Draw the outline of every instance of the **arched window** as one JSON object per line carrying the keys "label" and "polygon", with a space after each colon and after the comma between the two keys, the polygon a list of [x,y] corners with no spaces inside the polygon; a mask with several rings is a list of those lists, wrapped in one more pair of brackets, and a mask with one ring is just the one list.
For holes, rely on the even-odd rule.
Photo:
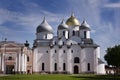
{"label": "arched window", "polygon": [[66,69],[66,65],[67,64],[63,63],[63,71],[67,70]]}
{"label": "arched window", "polygon": [[71,53],[73,53],[73,50],[71,50]]}
{"label": "arched window", "polygon": [[73,37],[75,35],[75,31],[73,31]]}
{"label": "arched window", "polygon": [[29,56],[27,56],[27,62],[29,62]]}
{"label": "arched window", "polygon": [[45,39],[47,39],[47,33],[45,36]]}
{"label": "arched window", "polygon": [[63,53],[65,53],[65,50],[63,50]]}
{"label": "arched window", "polygon": [[63,44],[64,46],[64,41]]}
{"label": "arched window", "polygon": [[44,63],[42,63],[42,71],[44,71],[44,67],[45,67]]}
{"label": "arched window", "polygon": [[8,60],[12,60],[12,56],[10,56],[9,55]]}
{"label": "arched window", "polygon": [[88,71],[90,71],[90,63],[88,63],[87,67],[88,65]]}
{"label": "arched window", "polygon": [[84,31],[84,37],[85,39],[87,34],[86,33],[88,32]]}
{"label": "arched window", "polygon": [[57,63],[55,63],[54,66],[54,70],[57,71]]}
{"label": "arched window", "polygon": [[65,31],[63,31],[63,36],[65,36]]}
{"label": "arched window", "polygon": [[55,40],[55,46],[57,44]]}
{"label": "arched window", "polygon": [[55,54],[57,51],[58,50],[55,50]]}
{"label": "arched window", "polygon": [[68,39],[69,37],[69,31],[68,33]]}
{"label": "arched window", "polygon": [[80,62],[78,57],[75,57],[74,59],[74,63],[79,63]]}

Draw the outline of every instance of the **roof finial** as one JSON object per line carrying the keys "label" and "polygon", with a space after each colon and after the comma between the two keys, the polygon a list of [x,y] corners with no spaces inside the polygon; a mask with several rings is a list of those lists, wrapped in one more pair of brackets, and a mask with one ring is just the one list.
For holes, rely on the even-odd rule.
{"label": "roof finial", "polygon": [[72,9],[72,12],[71,16],[74,17],[74,11]]}
{"label": "roof finial", "polygon": [[65,23],[64,22],[64,19],[63,18],[61,24]]}
{"label": "roof finial", "polygon": [[43,22],[41,23],[47,23],[46,18],[44,15]]}
{"label": "roof finial", "polygon": [[74,17],[74,12],[72,12],[71,16]]}
{"label": "roof finial", "polygon": [[46,19],[44,15],[43,21],[47,20]]}
{"label": "roof finial", "polygon": [[86,21],[85,17],[84,17],[82,25],[83,24],[86,22]]}

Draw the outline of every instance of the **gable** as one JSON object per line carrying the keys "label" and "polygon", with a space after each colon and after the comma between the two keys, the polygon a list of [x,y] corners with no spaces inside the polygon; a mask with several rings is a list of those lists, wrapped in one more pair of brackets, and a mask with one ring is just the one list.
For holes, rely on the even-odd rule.
{"label": "gable", "polygon": [[14,43],[7,43],[9,44],[5,44],[3,45],[7,48],[15,48],[20,47],[20,46]]}

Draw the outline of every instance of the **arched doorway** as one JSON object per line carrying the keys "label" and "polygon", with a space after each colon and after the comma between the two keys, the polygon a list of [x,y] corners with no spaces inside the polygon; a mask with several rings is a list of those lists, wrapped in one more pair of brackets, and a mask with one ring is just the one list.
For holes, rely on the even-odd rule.
{"label": "arched doorway", "polygon": [[78,74],[79,72],[79,68],[76,64],[74,67],[74,74]]}
{"label": "arched doorway", "polygon": [[14,74],[14,65],[7,65],[6,68],[6,74]]}

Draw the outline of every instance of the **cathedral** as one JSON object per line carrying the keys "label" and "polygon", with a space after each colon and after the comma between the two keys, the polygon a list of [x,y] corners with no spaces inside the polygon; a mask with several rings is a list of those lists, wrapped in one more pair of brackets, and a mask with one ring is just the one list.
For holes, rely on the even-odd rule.
{"label": "cathedral", "polygon": [[23,43],[18,43],[10,41],[1,41],[0,44],[0,72],[3,73],[7,74],[12,73],[32,73],[30,74],[38,73],[36,74],[43,73],[49,73],[58,74],[56,73],[71,74],[89,73],[96,74],[105,74],[105,66],[104,62],[100,59],[100,46],[95,43],[94,42],[94,41],[90,36],[91,27],[90,26],[85,20],[81,23],[79,21],[74,15],[74,13],[71,14],[71,15],[66,21],[62,20],[57,29],[57,36],[54,36],[53,28],[49,25],[46,19],[44,18],[42,22],[36,29],[36,38],[34,41],[32,50],[29,46],[29,44],[27,40],[26,43],[22,44]]}

